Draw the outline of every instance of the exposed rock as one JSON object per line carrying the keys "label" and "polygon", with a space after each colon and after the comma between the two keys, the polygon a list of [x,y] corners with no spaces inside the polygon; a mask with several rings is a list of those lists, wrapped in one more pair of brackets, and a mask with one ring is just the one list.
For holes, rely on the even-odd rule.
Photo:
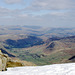
{"label": "exposed rock", "polygon": [[6,68],[9,67],[15,67],[20,66],[24,66],[23,63],[20,62],[16,60],[14,60],[8,56],[8,55],[1,52],[1,49],[0,51],[0,71],[6,71]]}
{"label": "exposed rock", "polygon": [[4,54],[0,51],[0,71],[5,71],[6,69],[7,62],[8,58],[8,55]]}
{"label": "exposed rock", "polygon": [[71,56],[73,57],[69,58],[69,60],[75,61],[75,56]]}

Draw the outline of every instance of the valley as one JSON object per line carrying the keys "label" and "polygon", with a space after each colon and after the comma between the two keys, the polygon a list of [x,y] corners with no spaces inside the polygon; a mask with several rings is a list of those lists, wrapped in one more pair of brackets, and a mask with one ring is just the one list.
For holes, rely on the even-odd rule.
{"label": "valley", "polygon": [[75,28],[44,28],[37,26],[23,26],[19,25],[21,26],[1,26],[0,29],[0,50],[4,53],[8,54],[9,57],[17,58],[24,61],[31,62],[37,65],[44,65],[55,64],[64,63],[75,62]]}

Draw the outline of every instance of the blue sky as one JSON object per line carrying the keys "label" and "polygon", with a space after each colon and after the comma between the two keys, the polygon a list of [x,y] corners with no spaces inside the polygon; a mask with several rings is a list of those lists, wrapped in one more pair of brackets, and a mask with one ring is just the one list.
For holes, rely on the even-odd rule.
{"label": "blue sky", "polygon": [[47,27],[45,26],[50,27],[75,27],[75,0],[0,0],[0,25],[35,25],[42,26]]}

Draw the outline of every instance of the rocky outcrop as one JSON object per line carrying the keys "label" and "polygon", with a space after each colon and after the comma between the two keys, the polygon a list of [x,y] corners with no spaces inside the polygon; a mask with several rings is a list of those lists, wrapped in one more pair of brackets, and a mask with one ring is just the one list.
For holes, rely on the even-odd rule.
{"label": "rocky outcrop", "polygon": [[75,63],[75,56],[71,56],[73,57],[69,58],[70,61],[74,61]]}
{"label": "rocky outcrop", "polygon": [[5,71],[6,69],[8,59],[8,55],[4,54],[0,51],[0,71]]}
{"label": "rocky outcrop", "polygon": [[20,66],[24,66],[23,63],[19,62],[18,60],[14,60],[6,54],[2,53],[0,49],[0,71],[6,71],[7,69],[7,67],[15,67]]}
{"label": "rocky outcrop", "polygon": [[13,67],[26,66],[31,66],[31,65],[35,66],[35,64],[31,63],[32,62],[22,61],[17,58],[11,57],[10,57],[6,54],[2,53],[1,49],[0,52],[0,71],[6,71],[8,67]]}

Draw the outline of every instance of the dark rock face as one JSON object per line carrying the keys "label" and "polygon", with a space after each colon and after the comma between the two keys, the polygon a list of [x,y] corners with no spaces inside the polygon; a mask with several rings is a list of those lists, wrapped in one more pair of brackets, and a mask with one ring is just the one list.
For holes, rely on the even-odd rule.
{"label": "dark rock face", "polygon": [[69,60],[75,60],[75,56],[71,56],[73,57],[69,58]]}

